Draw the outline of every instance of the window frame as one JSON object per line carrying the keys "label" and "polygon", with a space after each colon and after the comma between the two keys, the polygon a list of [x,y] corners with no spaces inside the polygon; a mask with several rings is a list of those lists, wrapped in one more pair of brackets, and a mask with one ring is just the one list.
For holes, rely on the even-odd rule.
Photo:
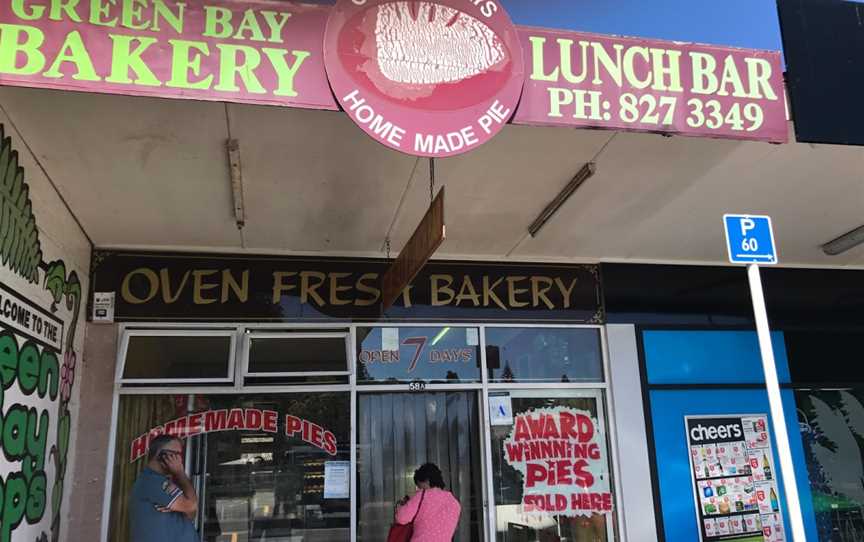
{"label": "window frame", "polygon": [[[118,357],[117,372],[115,376],[115,382],[121,386],[128,385],[182,385],[187,383],[194,384],[230,384],[234,382],[237,348],[237,337],[234,329],[227,328],[195,329],[166,328],[152,329],[140,329],[128,328],[122,330],[121,340]],[[224,377],[200,378],[128,378],[124,376],[127,362],[130,339],[135,337],[229,337],[228,366]]]}
{"label": "window frame", "polygon": [[351,355],[350,363],[354,364],[350,367],[355,376],[356,387],[360,392],[393,391],[411,391],[410,386],[417,382],[423,382],[425,390],[433,391],[458,390],[481,390],[485,381],[483,374],[478,374],[478,379],[467,382],[450,383],[438,381],[428,381],[424,379],[407,379],[396,382],[391,382],[379,380],[360,381],[357,377],[360,362],[358,348],[362,347],[362,342],[356,340],[356,334],[359,329],[373,329],[394,328],[398,329],[413,328],[446,328],[462,330],[476,328],[478,335],[477,353],[478,371],[483,372],[486,363],[485,354],[484,338],[486,325],[479,323],[460,323],[420,322],[414,323],[404,322],[388,323],[371,322],[354,324],[351,330],[354,335],[355,348]]}
{"label": "window frame", "polygon": [[[485,407],[488,408],[490,395],[505,392],[513,399],[525,398],[532,399],[594,399],[597,412],[597,422],[603,430],[606,449],[606,461],[609,471],[609,489],[612,494],[613,506],[612,513],[604,514],[608,541],[615,541],[623,539],[620,533],[622,529],[623,512],[621,488],[621,476],[618,464],[618,454],[611,395],[608,382],[604,380],[603,385],[593,386],[579,386],[555,387],[546,385],[536,386],[525,384],[506,387],[490,383],[485,401]],[[497,517],[499,504],[495,492],[495,478],[496,474],[493,470],[492,449],[492,430],[491,419],[486,417],[484,430],[488,452],[487,490],[489,495],[488,513],[491,518],[489,526],[489,542],[496,542]]]}
{"label": "window frame", "polygon": [[[436,326],[456,328],[474,327],[479,329],[480,381],[473,383],[451,384],[427,384],[425,391],[471,390],[479,394],[481,420],[480,451],[484,464],[483,496],[486,512],[484,531],[484,542],[494,542],[496,525],[489,419],[489,394],[501,391],[532,390],[539,392],[561,389],[578,390],[597,390],[602,394],[613,481],[612,485],[614,508],[611,521],[614,526],[610,536],[622,537],[625,530],[623,488],[612,376],[607,324],[517,321],[460,320],[450,321],[401,319],[390,321],[364,321],[305,322],[301,321],[267,322],[184,322],[167,320],[163,322],[126,322],[117,324],[117,368],[113,398],[100,538],[107,541],[108,526],[112,505],[110,498],[114,481],[113,460],[116,446],[119,399],[122,395],[183,394],[254,394],[328,392],[350,392],[351,440],[351,540],[356,541],[357,518],[357,438],[355,421],[357,416],[357,394],[367,392],[411,392],[410,383],[386,384],[362,384],[357,381],[357,329],[363,327],[421,327]],[[551,383],[547,382],[497,383],[489,381],[486,356],[486,333],[489,328],[560,328],[595,329],[599,332],[603,372],[602,382]],[[277,382],[246,384],[243,364],[245,335],[273,333],[283,337],[286,332],[304,333],[345,334],[348,351],[348,382],[330,384]],[[231,377],[223,381],[193,382],[189,379],[177,380],[172,379],[141,385],[142,381],[125,382],[120,378],[125,367],[127,336],[136,334],[175,335],[187,336],[200,332],[234,336],[231,361],[232,367]]]}
{"label": "window frame", "polygon": [[[597,389],[606,387],[610,381],[609,368],[607,364],[607,342],[605,329],[597,326],[577,325],[572,326],[532,324],[510,324],[506,325],[481,325],[483,341],[483,354],[484,381],[490,389],[535,388],[539,389],[577,388]],[[487,354],[488,338],[487,333],[490,328],[495,329],[539,330],[550,329],[567,331],[580,330],[592,330],[597,332],[597,352],[600,357],[599,367],[601,372],[600,380],[577,380],[565,382],[549,380],[516,380],[508,382],[493,378],[489,373]]]}
{"label": "window frame", "polygon": [[[304,376],[351,376],[351,363],[352,355],[350,351],[351,337],[351,330],[340,331],[336,330],[330,332],[322,330],[310,331],[288,329],[284,331],[246,329],[243,335],[241,347],[241,371],[239,384],[244,384],[246,378],[278,378]],[[345,350],[345,371],[289,371],[267,372],[250,372],[249,367],[252,341],[258,339],[281,339],[279,338],[310,339],[323,338],[342,339]]]}

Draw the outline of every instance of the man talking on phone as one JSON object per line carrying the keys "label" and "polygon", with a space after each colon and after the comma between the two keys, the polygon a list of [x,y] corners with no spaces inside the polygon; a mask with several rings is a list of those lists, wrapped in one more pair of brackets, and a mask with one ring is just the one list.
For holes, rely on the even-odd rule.
{"label": "man talking on phone", "polygon": [[184,471],[183,454],[183,445],[180,439],[167,435],[159,435],[151,440],[148,451],[148,462],[133,486],[130,497],[131,521],[131,542],[197,542],[199,539],[193,522],[197,512],[198,500],[193,484]]}

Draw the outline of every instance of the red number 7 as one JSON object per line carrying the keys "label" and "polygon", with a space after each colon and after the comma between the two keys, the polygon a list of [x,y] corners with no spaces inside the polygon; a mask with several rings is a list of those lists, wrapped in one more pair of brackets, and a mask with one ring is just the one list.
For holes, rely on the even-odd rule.
{"label": "red number 7", "polygon": [[403,340],[402,344],[408,346],[415,346],[416,348],[415,352],[412,358],[407,372],[410,373],[414,371],[419,360],[422,351],[428,339],[427,337],[409,337]]}

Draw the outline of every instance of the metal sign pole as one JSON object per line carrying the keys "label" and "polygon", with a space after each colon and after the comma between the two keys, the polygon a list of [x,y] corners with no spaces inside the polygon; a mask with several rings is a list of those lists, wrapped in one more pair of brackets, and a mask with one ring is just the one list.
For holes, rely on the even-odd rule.
{"label": "metal sign pole", "polygon": [[777,446],[783,482],[791,524],[792,540],[796,542],[806,542],[804,524],[796,482],[789,438],[785,421],[784,411],[771,338],[759,266],[751,263],[748,267],[748,276],[766,384],[767,393],[769,401],[771,418],[776,435]]}

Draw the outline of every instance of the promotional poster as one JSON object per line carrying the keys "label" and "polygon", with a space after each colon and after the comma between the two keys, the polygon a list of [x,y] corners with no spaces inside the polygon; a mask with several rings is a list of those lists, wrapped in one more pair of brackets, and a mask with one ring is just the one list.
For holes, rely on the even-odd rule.
{"label": "promotional poster", "polygon": [[778,482],[769,433],[767,415],[712,417],[690,416],[686,418],[688,445],[696,499],[700,537],[703,542],[730,540],[753,542],[783,542],[788,540],[784,527],[780,505]]}

